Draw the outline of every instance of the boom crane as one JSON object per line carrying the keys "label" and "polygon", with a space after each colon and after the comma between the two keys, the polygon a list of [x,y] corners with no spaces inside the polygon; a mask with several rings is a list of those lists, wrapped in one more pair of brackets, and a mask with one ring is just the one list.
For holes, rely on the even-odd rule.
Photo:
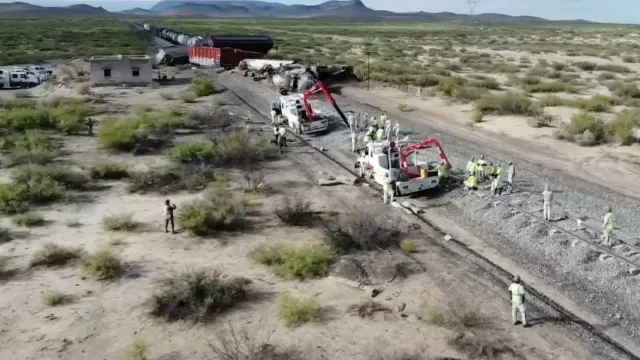
{"label": "boom crane", "polygon": [[331,94],[321,81],[318,81],[313,87],[303,93],[303,102],[308,121],[313,121],[317,119],[317,116],[315,116],[311,107],[308,101],[309,97],[321,91],[327,100],[334,108],[338,113],[343,121],[348,127],[350,126],[346,117],[340,108]]}

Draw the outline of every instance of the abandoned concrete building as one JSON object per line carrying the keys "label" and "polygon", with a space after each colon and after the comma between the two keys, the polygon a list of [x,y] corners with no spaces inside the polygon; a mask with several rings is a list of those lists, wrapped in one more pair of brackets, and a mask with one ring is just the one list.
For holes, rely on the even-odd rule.
{"label": "abandoned concrete building", "polygon": [[148,86],[152,84],[153,80],[152,62],[150,57],[146,55],[115,55],[113,56],[94,56],[90,58],[91,86],[98,86],[121,85],[138,86]]}

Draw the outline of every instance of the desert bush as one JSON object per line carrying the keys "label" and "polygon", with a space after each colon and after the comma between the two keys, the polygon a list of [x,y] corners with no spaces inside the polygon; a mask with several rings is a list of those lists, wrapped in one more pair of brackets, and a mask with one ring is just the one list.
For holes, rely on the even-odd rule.
{"label": "desert bush", "polygon": [[74,90],[78,93],[82,95],[89,95],[91,90],[90,83],[86,82],[85,83],[81,83],[76,85],[74,88]]}
{"label": "desert bush", "polygon": [[103,163],[95,166],[91,168],[90,174],[91,178],[95,179],[112,180],[118,180],[129,177],[129,173],[126,168],[116,163]]}
{"label": "desert bush", "polygon": [[602,73],[598,75],[598,80],[602,81],[607,80],[611,80],[616,79],[616,75],[614,73],[606,72],[602,72]]}
{"label": "desert bush", "polygon": [[9,266],[10,261],[9,257],[4,256],[0,256],[0,280],[6,280],[10,278],[18,272],[14,269],[10,269]]}
{"label": "desert bush", "polygon": [[329,268],[333,261],[333,255],[330,248],[324,245],[315,244],[309,245],[298,245],[279,243],[274,244],[261,244],[251,250],[250,255],[256,262],[269,266],[274,267],[277,274],[281,277],[300,280],[324,276],[328,274]]}
{"label": "desert bush", "polygon": [[451,323],[451,313],[448,308],[435,303],[432,301],[425,300],[420,304],[419,313],[422,320],[429,324],[437,326],[445,326]]}
{"label": "desert bush", "polygon": [[29,131],[17,137],[6,137],[0,141],[0,150],[4,150],[9,152],[2,158],[2,165],[7,167],[30,163],[43,165],[51,162],[57,156],[57,152],[54,150],[54,146],[47,134],[37,131]]}
{"label": "desert bush", "polygon": [[63,247],[54,243],[45,243],[34,255],[30,263],[31,267],[42,266],[50,267],[57,266],[63,266],[80,258],[83,252],[78,248],[73,248]]}
{"label": "desert bush", "polygon": [[496,90],[500,90],[501,88],[500,84],[495,78],[491,77],[483,77],[485,78],[475,80],[470,82],[471,87],[486,89]]}
{"label": "desert bush", "polygon": [[545,95],[538,100],[538,105],[542,107],[564,106],[565,105],[569,104],[569,101],[562,98],[556,95]]}
{"label": "desert bush", "polygon": [[65,190],[63,185],[48,177],[38,176],[21,181],[18,177],[18,181],[10,184],[0,184],[0,211],[12,214],[24,212],[30,203],[37,204],[45,203],[59,199],[64,195]]}
{"label": "desert bush", "polygon": [[482,122],[484,116],[483,112],[476,109],[474,111],[473,109],[470,119],[471,125]]}
{"label": "desert bush", "polygon": [[82,260],[82,265],[85,272],[96,279],[101,280],[113,279],[122,276],[124,269],[121,258],[108,249],[102,249],[93,254],[85,256]]}
{"label": "desert bush", "polygon": [[214,171],[207,167],[193,166],[182,166],[175,168],[161,169],[157,169],[141,172],[130,173],[128,191],[134,193],[148,193],[153,192],[163,194],[168,194],[185,190],[193,192],[204,190],[209,182],[211,182],[214,176]]}
{"label": "desert bush", "polygon": [[494,337],[489,337],[483,334],[470,332],[460,332],[448,341],[449,345],[457,351],[467,356],[472,359],[482,360],[501,359],[521,359],[525,358],[523,354],[519,353],[501,340]]}
{"label": "desert bush", "polygon": [[277,203],[274,211],[277,217],[283,222],[288,225],[297,226],[309,225],[312,221],[313,213],[311,210],[311,203],[302,197],[298,196],[291,197],[287,196]]}
{"label": "desert bush", "polygon": [[209,138],[213,145],[214,155],[213,164],[217,166],[247,166],[258,163],[268,158],[269,150],[268,145],[264,140],[244,131],[235,131],[221,136]]}
{"label": "desert bush", "polygon": [[475,107],[476,109],[484,114],[509,115],[529,115],[527,116],[535,115],[536,111],[532,101],[522,94],[511,92],[501,94],[491,95],[476,102]]}
{"label": "desert bush", "polygon": [[45,305],[53,307],[53,306],[57,306],[62,305],[70,300],[69,296],[61,292],[57,291],[48,291],[44,293],[43,297],[43,301]]}
{"label": "desert bush", "polygon": [[149,360],[148,349],[148,344],[144,340],[140,338],[136,338],[124,351],[124,360]]}
{"label": "desert bush", "polygon": [[552,64],[552,68],[557,71],[561,71],[565,69],[567,66],[566,64],[557,62],[555,62]]}
{"label": "desert bush", "polygon": [[400,248],[406,253],[409,254],[415,252],[415,243],[413,240],[407,239],[403,239],[400,244]]}
{"label": "desert bush", "polygon": [[551,115],[543,112],[539,112],[541,113],[537,114],[528,120],[529,125],[535,128],[550,127],[551,127],[554,119],[555,118]]}
{"label": "desert bush", "polygon": [[86,104],[69,104],[67,105],[61,105],[52,110],[52,116],[55,120],[57,129],[67,134],[76,134],[81,130],[86,128],[85,122],[88,116],[91,115],[91,110]]}
{"label": "desert bush", "polygon": [[192,80],[191,86],[191,90],[197,97],[201,97],[210,95],[215,93],[215,88],[213,84],[212,79],[208,78],[197,78]]}
{"label": "desert bush", "polygon": [[595,95],[588,99],[577,99],[570,102],[572,106],[576,107],[588,112],[604,112],[609,111],[612,105],[613,107],[616,103],[615,99],[607,96],[601,95]]}
{"label": "desert bush", "polygon": [[14,98],[18,99],[23,98],[31,98],[32,96],[32,95],[29,91],[25,90],[18,90],[13,93]]}
{"label": "desert bush", "polygon": [[209,163],[213,161],[215,155],[214,150],[214,144],[211,142],[180,142],[168,151],[168,155],[171,161],[178,164],[194,164]]}
{"label": "desert bush", "polygon": [[456,89],[466,84],[466,79],[459,77],[443,77],[439,83],[437,88],[442,94],[446,96],[451,97]]}
{"label": "desert bush", "polygon": [[26,184],[41,183],[50,180],[71,189],[81,190],[86,188],[90,180],[89,176],[86,173],[72,170],[60,165],[51,164],[45,165],[30,164],[28,165],[24,165],[14,168],[12,172],[12,178],[16,184]]}
{"label": "desert bush", "polygon": [[635,83],[630,84],[626,84],[621,81],[616,81],[607,85],[610,91],[611,91],[617,96],[623,98],[640,99],[640,90]]}
{"label": "desert bush", "polygon": [[50,109],[44,109],[31,106],[30,107],[20,108],[16,108],[2,112],[0,112],[0,127],[9,129],[13,131],[21,131],[37,129],[55,129],[57,125],[56,121]]}
{"label": "desert bush", "polygon": [[247,190],[251,191],[255,191],[259,189],[263,183],[265,175],[261,170],[248,168],[242,172],[242,176],[245,181],[247,188]]}
{"label": "desert bush", "polygon": [[608,124],[607,132],[612,139],[624,145],[629,145],[639,140],[635,137],[635,133],[640,126],[640,111],[636,110],[631,111],[626,111],[619,114],[616,117],[612,122]]}
{"label": "desert bush", "polygon": [[161,283],[162,287],[152,298],[152,315],[171,321],[186,319],[196,321],[208,321],[221,312],[235,306],[240,302],[248,300],[249,296],[246,286],[251,282],[243,278],[225,278],[221,272],[216,270],[189,270],[164,279]]}
{"label": "desert bush", "polygon": [[536,84],[531,85],[527,85],[525,88],[527,92],[534,93],[556,93],[560,92],[577,93],[578,91],[576,87],[570,84],[562,82],[557,81],[555,82],[544,82]]}
{"label": "desert bush", "polygon": [[102,225],[105,230],[110,231],[130,231],[134,230],[138,228],[140,224],[134,220],[132,214],[120,214],[118,215],[113,215],[107,216],[102,219]]}
{"label": "desert bush", "polygon": [[24,98],[16,98],[18,99],[0,100],[0,107],[7,110],[20,109],[31,109],[36,107],[36,101],[32,99]]}
{"label": "desert bush", "polygon": [[604,122],[600,119],[593,115],[588,113],[581,113],[573,116],[569,124],[565,125],[560,131],[554,134],[557,138],[564,139],[577,143],[582,146],[591,146],[599,144],[606,140],[606,135]]}
{"label": "desert bush", "polygon": [[186,92],[182,92],[179,96],[180,100],[185,103],[196,103],[197,101],[197,96],[192,92],[188,91]]}
{"label": "desert bush", "polygon": [[622,65],[608,64],[602,64],[597,66],[597,70],[600,71],[605,71],[615,73],[629,73],[634,72],[629,68],[627,67]]}
{"label": "desert bush", "polygon": [[451,93],[451,97],[456,100],[466,103],[478,100],[483,98],[487,94],[486,90],[477,87],[467,86],[455,87]]}
{"label": "desert bush", "polygon": [[12,221],[16,226],[31,227],[41,226],[46,222],[42,216],[34,214],[18,214],[12,217]]}
{"label": "desert bush", "polygon": [[410,111],[410,110],[407,104],[401,103],[400,103],[396,106],[398,110],[402,112],[406,112]]}
{"label": "desert bush", "polygon": [[383,217],[370,212],[352,211],[334,221],[330,222],[325,222],[325,238],[334,248],[340,251],[365,250],[373,250],[382,249],[398,245],[398,236],[401,234],[397,227],[386,221]]}
{"label": "desert bush", "polygon": [[139,112],[136,116],[139,122],[152,129],[174,129],[187,128],[191,127],[189,118],[178,108],[174,108],[172,109],[155,111],[151,110]]}
{"label": "desert bush", "polygon": [[292,360],[303,359],[297,356],[298,353],[285,348],[282,349],[273,345],[269,337],[272,332],[261,332],[249,333],[244,328],[238,331],[229,322],[225,327],[216,333],[215,337],[215,341],[209,343],[209,347],[212,354],[211,360]]}
{"label": "desert bush", "polygon": [[286,293],[281,295],[279,300],[278,315],[281,320],[288,326],[297,325],[308,322],[315,322],[321,320],[321,307],[315,298],[298,298],[288,293]]}
{"label": "desert bush", "polygon": [[581,61],[577,62],[574,62],[572,65],[584,71],[594,71],[599,66],[595,63],[586,61]]}
{"label": "desert bush", "polygon": [[216,231],[235,230],[243,227],[245,220],[245,205],[243,201],[223,193],[219,193],[207,200],[196,200],[182,204],[178,217],[179,224],[185,229],[197,235],[203,236]]}
{"label": "desert bush", "polygon": [[622,58],[623,62],[628,63],[634,63],[635,61],[635,57],[631,55],[623,55]]}
{"label": "desert bush", "polygon": [[175,100],[175,95],[171,93],[163,92],[164,93],[160,93],[161,98],[165,100]]}

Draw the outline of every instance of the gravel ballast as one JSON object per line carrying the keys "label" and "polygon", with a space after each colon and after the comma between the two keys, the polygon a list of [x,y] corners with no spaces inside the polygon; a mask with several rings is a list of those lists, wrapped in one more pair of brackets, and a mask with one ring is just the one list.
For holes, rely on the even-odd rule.
{"label": "gravel ballast", "polygon": [[[567,235],[555,232],[546,225],[501,205],[496,205],[489,197],[481,198],[458,188],[436,199],[425,199],[425,201],[442,203],[438,210],[465,229],[481,238],[539,278],[552,285],[579,304],[599,315],[609,323],[624,326],[630,336],[640,336],[640,313],[636,310],[640,300],[640,276],[631,276],[627,265],[613,259],[602,261],[598,258],[600,252],[589,246],[578,243]],[[517,191],[501,198],[516,203],[526,211],[541,210],[543,186],[551,179],[555,197],[554,211],[556,215],[565,213],[572,219],[587,217],[601,221],[608,205],[612,205],[617,216],[619,238],[634,240],[635,234],[640,234],[640,224],[636,215],[640,201],[621,195],[602,186],[585,182],[563,173],[530,162],[517,160],[508,155],[462,139],[454,134],[436,131],[423,124],[418,124],[405,118],[390,117],[393,122],[400,120],[402,133],[409,133],[412,139],[420,140],[429,136],[438,138],[454,167],[462,168],[471,157],[484,154],[488,161],[505,163],[515,161],[517,172],[515,187]],[[264,113],[268,113],[270,103],[278,100],[277,90],[271,86],[229,73],[216,75],[217,80]],[[349,132],[335,113],[334,126],[327,135],[309,137],[313,146],[325,148],[332,157],[351,168],[356,158],[350,151]],[[379,110],[334,94],[336,101],[343,111],[353,111],[379,116]],[[319,95],[311,104],[326,113],[334,114],[334,109]],[[556,224],[567,230],[574,230],[575,220],[566,220]],[[593,239],[600,234],[582,230],[581,236]]]}

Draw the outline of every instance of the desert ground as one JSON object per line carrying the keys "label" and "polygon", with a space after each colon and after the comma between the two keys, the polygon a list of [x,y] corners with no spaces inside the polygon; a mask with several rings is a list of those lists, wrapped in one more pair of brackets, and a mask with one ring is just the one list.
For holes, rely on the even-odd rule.
{"label": "desert ground", "polygon": [[[630,359],[553,310],[542,299],[530,298],[531,329],[512,326],[506,290],[510,279],[454,243],[441,240],[443,229],[496,263],[517,273],[575,314],[585,315],[597,330],[638,344],[637,277],[619,262],[598,260],[599,253],[514,212],[457,189],[437,197],[421,197],[432,226],[382,204],[376,190],[364,185],[319,186],[318,180],[330,176],[349,179],[353,176],[309,146],[294,140],[281,156],[269,142],[271,129],[263,115],[277,94],[271,84],[251,82],[231,72],[217,75],[188,68],[163,69],[177,74],[177,83],[138,89],[88,87],[86,64],[70,54],[55,56],[26,47],[2,63],[22,63],[18,56],[32,54],[55,60],[56,79],[29,91],[1,91],[2,157],[0,206],[3,213],[0,272],[0,357],[14,359],[391,359]],[[277,21],[180,20],[162,22],[192,34],[216,31],[271,32],[279,43],[277,57],[353,63],[359,75],[370,74],[372,90],[361,84],[333,88],[342,109],[377,115],[385,109],[410,138],[439,137],[455,167],[461,169],[470,157],[482,154],[502,163],[515,159],[518,169],[517,190],[507,198],[531,210],[537,209],[543,184],[550,181],[558,195],[554,212],[568,219],[559,225],[571,227],[577,217],[599,220],[607,204],[615,203],[622,240],[636,241],[637,203],[628,181],[637,170],[635,137],[629,135],[637,124],[635,75],[638,45],[630,27],[600,28],[490,26],[472,29],[460,26],[390,24],[332,25]],[[352,166],[346,129],[336,127],[326,136],[307,139],[344,165]],[[83,49],[75,36],[67,41],[88,57],[99,43],[102,52],[134,52],[143,45],[110,45],[95,40]],[[167,198],[176,204],[177,234],[164,233],[162,205]],[[87,136],[84,121],[88,116],[95,120],[94,136]],[[103,30],[125,33],[119,25],[104,21]],[[583,228],[583,236],[597,239],[598,234]],[[314,108],[327,107],[322,99],[315,99]],[[60,30],[53,43],[69,35]],[[245,106],[239,96],[262,113]],[[367,52],[372,66],[366,72]]]}

